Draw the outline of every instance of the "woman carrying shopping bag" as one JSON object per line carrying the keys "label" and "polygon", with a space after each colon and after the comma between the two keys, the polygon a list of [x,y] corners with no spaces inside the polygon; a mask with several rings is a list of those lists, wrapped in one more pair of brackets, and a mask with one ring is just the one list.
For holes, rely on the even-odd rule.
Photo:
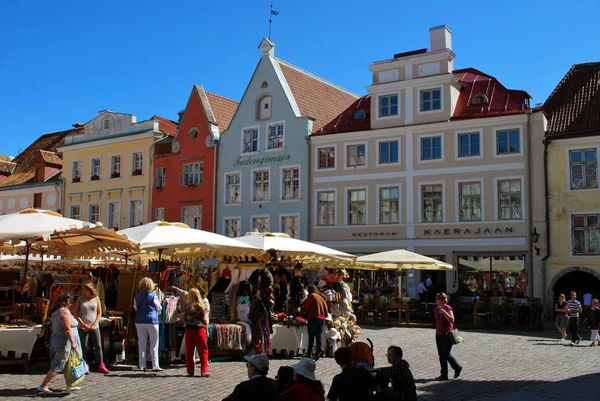
{"label": "woman carrying shopping bag", "polygon": [[162,310],[158,297],[153,293],[155,285],[151,278],[145,277],[140,280],[138,287],[140,291],[135,297],[134,304],[134,309],[137,311],[135,320],[139,349],[139,369],[146,371],[146,350],[148,339],[150,339],[150,348],[152,363],[152,369],[155,373],[162,371],[159,365],[158,349],[159,341],[158,337],[159,329],[158,313]]}

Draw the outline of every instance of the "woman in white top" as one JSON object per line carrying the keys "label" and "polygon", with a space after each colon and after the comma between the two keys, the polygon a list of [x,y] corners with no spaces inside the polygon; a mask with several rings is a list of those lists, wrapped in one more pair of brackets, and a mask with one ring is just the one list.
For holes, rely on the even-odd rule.
{"label": "woman in white top", "polygon": [[81,295],[76,302],[74,310],[74,316],[79,323],[78,330],[81,341],[83,353],[82,357],[87,361],[88,365],[91,365],[88,359],[88,338],[91,338],[94,347],[96,364],[98,364],[97,372],[105,374],[110,373],[103,362],[103,356],[99,323],[102,315],[101,304],[96,288],[91,281],[82,285],[81,290]]}

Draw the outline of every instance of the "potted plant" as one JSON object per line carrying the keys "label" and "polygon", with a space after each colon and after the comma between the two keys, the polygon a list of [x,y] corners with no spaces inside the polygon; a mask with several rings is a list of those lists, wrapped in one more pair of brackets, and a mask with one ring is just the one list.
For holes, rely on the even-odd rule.
{"label": "potted plant", "polygon": [[132,174],[133,175],[142,175],[142,169],[135,169]]}
{"label": "potted plant", "polygon": [[111,178],[119,178],[120,176],[120,172],[118,171],[113,171],[111,174]]}
{"label": "potted plant", "polygon": [[74,178],[73,176],[72,182],[80,182],[80,180],[81,180],[79,176],[75,176]]}
{"label": "potted plant", "polygon": [[99,175],[93,175],[89,178],[93,181],[96,181],[100,179]]}

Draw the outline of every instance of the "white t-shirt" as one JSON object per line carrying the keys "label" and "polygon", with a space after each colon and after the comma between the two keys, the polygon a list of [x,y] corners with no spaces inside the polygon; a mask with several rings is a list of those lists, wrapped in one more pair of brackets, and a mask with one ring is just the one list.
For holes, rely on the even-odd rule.
{"label": "white t-shirt", "polygon": [[250,310],[250,306],[246,303],[242,303],[237,306],[238,315],[238,319],[243,322],[248,322],[248,315]]}

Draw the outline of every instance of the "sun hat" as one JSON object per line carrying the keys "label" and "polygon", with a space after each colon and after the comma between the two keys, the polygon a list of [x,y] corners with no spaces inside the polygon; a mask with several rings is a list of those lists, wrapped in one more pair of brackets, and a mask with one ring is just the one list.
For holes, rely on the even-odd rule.
{"label": "sun hat", "polygon": [[98,296],[98,293],[96,288],[93,282],[91,281],[89,281],[85,283],[84,282],[83,286],[87,287],[92,293],[94,296]]}
{"label": "sun hat", "polygon": [[304,357],[297,364],[291,365],[292,369],[298,374],[312,381],[317,381],[314,373],[316,368],[316,363],[312,359]]}
{"label": "sun hat", "polygon": [[256,354],[252,356],[244,356],[244,359],[255,367],[261,371],[265,372],[268,371],[269,367],[269,361],[267,357],[263,354]]}

